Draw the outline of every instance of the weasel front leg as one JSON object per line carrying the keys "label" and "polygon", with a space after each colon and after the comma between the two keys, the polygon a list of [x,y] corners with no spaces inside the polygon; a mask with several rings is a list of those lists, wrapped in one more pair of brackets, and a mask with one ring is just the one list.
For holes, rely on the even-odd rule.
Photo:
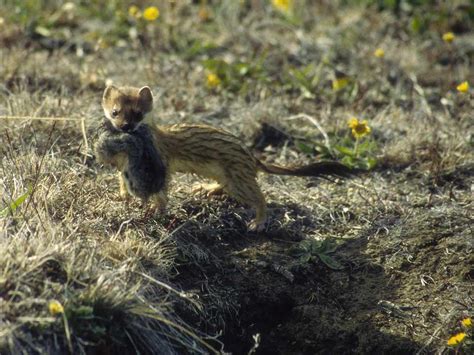
{"label": "weasel front leg", "polygon": [[128,201],[130,197],[130,195],[127,188],[126,179],[123,172],[119,172],[119,188],[120,186],[119,194],[120,198],[125,200]]}
{"label": "weasel front leg", "polygon": [[160,191],[160,192],[152,196],[152,208],[154,212],[154,214],[158,213],[163,214],[166,210],[167,203],[168,201],[166,192],[162,191]]}

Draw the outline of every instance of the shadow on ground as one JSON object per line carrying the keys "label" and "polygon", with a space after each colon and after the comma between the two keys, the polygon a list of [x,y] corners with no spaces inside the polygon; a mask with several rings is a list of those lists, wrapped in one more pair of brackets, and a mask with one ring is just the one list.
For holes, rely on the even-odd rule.
{"label": "shadow on ground", "polygon": [[[393,335],[384,329],[383,324],[392,320],[379,306],[379,302],[393,299],[397,288],[385,273],[382,267],[371,260],[365,254],[369,231],[362,231],[357,238],[347,241],[336,251],[335,256],[345,267],[341,270],[332,270],[320,261],[302,264],[289,253],[290,247],[311,231],[304,224],[272,229],[259,235],[246,234],[244,228],[219,228],[225,219],[229,224],[229,216],[223,216],[199,233],[199,223],[207,220],[201,214],[196,221],[185,226],[175,235],[181,260],[174,282],[185,291],[196,293],[204,304],[205,310],[201,316],[194,317],[183,308],[181,315],[186,321],[208,334],[223,330],[224,350],[237,354],[246,354],[255,343],[253,336],[260,334],[259,354],[371,353],[412,353],[421,346],[406,338]],[[303,220],[312,220],[308,210],[296,205],[282,206],[272,205],[273,217],[277,220],[283,218],[283,211],[305,217]]]}

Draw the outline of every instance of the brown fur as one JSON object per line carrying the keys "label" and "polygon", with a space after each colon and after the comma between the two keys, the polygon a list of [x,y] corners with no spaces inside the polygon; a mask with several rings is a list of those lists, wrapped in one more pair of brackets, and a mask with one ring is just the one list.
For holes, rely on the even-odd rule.
{"label": "brown fur", "polygon": [[[262,228],[266,221],[266,205],[264,197],[257,183],[257,171],[275,174],[301,176],[346,175],[350,170],[341,164],[334,162],[322,162],[300,167],[283,167],[264,163],[255,158],[239,139],[230,133],[207,125],[195,124],[179,124],[170,126],[156,126],[150,127],[155,136],[156,149],[162,157],[166,165],[167,179],[175,172],[192,173],[214,180],[218,183],[207,188],[210,195],[224,191],[239,201],[256,209],[256,216],[250,225],[250,229],[257,230]],[[148,86],[141,89],[108,87],[104,92],[103,105],[106,116],[112,122],[113,126],[119,129],[126,124],[135,126],[140,122],[135,120],[137,116],[142,116],[152,107],[152,98],[140,100],[140,93],[149,91]],[[112,117],[111,110],[118,110],[116,117]]]}

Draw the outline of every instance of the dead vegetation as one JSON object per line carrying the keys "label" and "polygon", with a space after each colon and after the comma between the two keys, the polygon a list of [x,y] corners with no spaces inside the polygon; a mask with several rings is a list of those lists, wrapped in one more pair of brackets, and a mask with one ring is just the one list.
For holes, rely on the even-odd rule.
{"label": "dead vegetation", "polygon": [[[459,321],[474,314],[473,203],[474,135],[472,91],[462,94],[455,89],[463,80],[474,84],[472,20],[466,20],[470,10],[462,2],[397,9],[295,0],[295,12],[289,17],[264,1],[238,1],[207,2],[205,18],[202,5],[184,1],[172,7],[165,1],[157,2],[162,14],[154,23],[128,18],[128,2],[115,2],[116,8],[75,5],[74,10],[50,7],[15,10],[13,4],[0,9],[4,30],[0,31],[0,138],[0,353],[98,353],[124,349],[130,353],[232,352],[245,354],[253,348],[259,353],[398,353],[472,351],[472,336],[458,347],[447,347],[449,337],[464,330]],[[202,122],[225,128],[243,138],[260,158],[280,164],[297,164],[328,157],[345,158],[336,147],[354,148],[347,121],[352,115],[369,121],[371,147],[366,154],[378,162],[374,169],[351,180],[323,181],[264,175],[259,181],[269,203],[271,220],[264,234],[248,234],[245,224],[251,211],[229,199],[207,199],[189,194],[197,178],[182,175],[173,182],[168,214],[155,219],[145,219],[137,201],[127,205],[119,200],[115,172],[96,165],[91,150],[95,129],[101,119],[100,98],[103,87],[108,82],[131,85],[150,85],[157,97],[152,120],[159,123]],[[47,307],[53,299],[64,305],[64,315],[53,315]],[[456,40],[447,44],[440,36],[452,29]],[[206,76],[216,72],[221,83],[211,87]],[[336,91],[332,85],[339,78],[347,78],[347,84]],[[383,59],[373,56],[376,48],[384,48]],[[36,29],[22,18],[36,18]],[[24,194],[24,202],[8,210]]]}

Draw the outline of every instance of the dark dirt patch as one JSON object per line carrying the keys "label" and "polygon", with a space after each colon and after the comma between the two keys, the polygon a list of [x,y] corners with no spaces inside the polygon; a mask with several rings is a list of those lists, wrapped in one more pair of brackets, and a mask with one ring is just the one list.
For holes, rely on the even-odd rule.
{"label": "dark dirt patch", "polygon": [[[288,242],[269,240],[266,235],[238,242],[226,238],[226,243],[216,243],[208,249],[222,262],[218,268],[211,264],[193,272],[186,266],[179,268],[181,275],[174,280],[188,290],[202,290],[203,295],[218,292],[220,297],[226,297],[225,302],[232,303],[237,314],[223,315],[226,326],[223,341],[227,350],[237,354],[246,353],[253,345],[252,336],[259,333],[262,338],[258,353],[298,354],[366,352],[413,352],[421,346],[410,339],[383,333],[381,326],[384,322],[391,321],[376,304],[381,300],[393,299],[396,286],[388,277],[381,266],[370,261],[364,256],[365,244],[359,240],[348,243],[339,251],[339,257],[349,256],[351,261],[344,271],[331,270],[321,263],[298,266],[287,256]],[[292,284],[270,266],[275,263],[291,271],[296,278]],[[220,324],[207,324],[209,331],[220,329]]]}
{"label": "dark dirt patch", "polygon": [[[337,250],[336,257],[346,266],[340,271],[331,270],[321,262],[302,264],[287,252],[298,238],[294,229],[289,232],[272,230],[261,235],[244,235],[230,231],[219,233],[219,238],[210,238],[208,229],[200,236],[183,228],[176,237],[179,245],[193,245],[210,258],[196,265],[188,259],[178,267],[178,275],[173,281],[185,290],[195,292],[199,295],[206,308],[212,309],[208,318],[192,319],[186,312],[181,315],[188,321],[209,333],[224,329],[222,340],[226,350],[236,354],[246,353],[254,344],[253,336],[260,333],[261,339],[258,354],[364,353],[413,353],[423,345],[409,336],[405,337],[391,333],[388,329],[396,323],[400,327],[411,327],[414,319],[409,315],[389,315],[379,303],[396,299],[401,283],[395,273],[387,272],[374,255],[368,254],[368,244],[371,252],[376,244],[367,237],[375,231],[362,231],[357,238],[348,241]],[[294,276],[294,282],[285,277],[285,270]],[[396,225],[396,218],[392,218],[392,224]],[[305,213],[299,209],[298,214]]]}

